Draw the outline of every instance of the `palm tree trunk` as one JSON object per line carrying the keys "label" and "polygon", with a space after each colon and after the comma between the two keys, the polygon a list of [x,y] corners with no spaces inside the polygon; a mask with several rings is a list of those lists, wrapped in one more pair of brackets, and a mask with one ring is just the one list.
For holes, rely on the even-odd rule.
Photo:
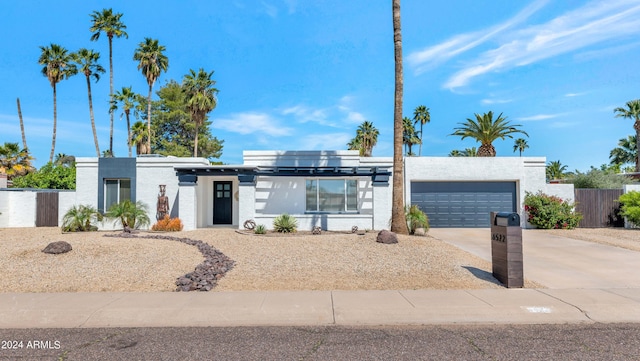
{"label": "palm tree trunk", "polygon": [[128,153],[128,157],[132,157],[131,137],[130,120],[130,111],[129,109],[125,109],[125,112],[127,124],[127,137]]}
{"label": "palm tree trunk", "polygon": [[147,153],[145,154],[151,154],[151,130],[150,126],[151,122],[151,107],[152,87],[152,83],[151,85],[150,83],[149,88],[147,103],[147,129],[148,133],[147,146]]}
{"label": "palm tree trunk", "polygon": [[[88,75],[86,76],[88,91],[88,97],[90,114],[90,118],[92,129],[96,151],[96,155],[99,159],[100,153],[97,135],[95,124],[93,109],[92,104],[92,98],[90,82],[90,78]],[[110,154],[113,155],[113,153]]]}
{"label": "palm tree trunk", "polygon": [[20,125],[22,138],[23,145],[23,149],[27,149],[26,135],[25,134],[23,119],[22,115],[20,101],[18,97],[17,99],[17,107],[19,118]]}
{"label": "palm tree trunk", "polygon": [[420,122],[420,126],[421,124],[420,131],[420,139],[419,152],[419,156],[421,156],[422,145],[423,141],[423,124],[421,120]]}
{"label": "palm tree trunk", "polygon": [[[110,76],[110,104],[113,104],[113,73],[112,50],[112,36],[108,36],[109,50],[109,54]],[[109,147],[110,155],[113,156],[113,141],[114,121],[114,117],[113,112],[110,112],[110,143]]]}
{"label": "palm tree trunk", "polygon": [[199,126],[199,122],[196,122],[195,132],[194,139],[194,157],[197,157],[198,155],[198,140]]}
{"label": "palm tree trunk", "polygon": [[391,231],[400,234],[409,234],[404,211],[403,178],[403,158],[402,154],[403,124],[402,110],[403,104],[403,76],[402,53],[401,21],[400,6],[400,0],[392,0],[393,25],[394,39],[395,71],[394,119],[394,147],[393,170],[392,210]]}
{"label": "palm tree trunk", "polygon": [[53,124],[52,141],[52,145],[49,160],[50,163],[52,163],[55,150],[56,135],[57,119],[57,99],[56,84],[54,83],[52,84],[53,90]]}

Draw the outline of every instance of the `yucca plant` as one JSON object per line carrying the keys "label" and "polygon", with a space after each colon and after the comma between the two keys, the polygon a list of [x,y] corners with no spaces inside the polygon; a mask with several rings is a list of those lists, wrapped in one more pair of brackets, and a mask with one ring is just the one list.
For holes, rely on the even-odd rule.
{"label": "yucca plant", "polygon": [[285,213],[276,217],[273,222],[274,230],[278,232],[285,233],[289,233],[296,232],[298,227],[297,221],[294,217],[290,215]]}
{"label": "yucca plant", "polygon": [[63,218],[62,230],[65,232],[96,231],[97,228],[94,224],[99,221],[102,221],[103,217],[99,211],[93,207],[88,205],[74,206],[66,212]]}
{"label": "yucca plant", "polygon": [[428,231],[429,227],[429,222],[428,217],[417,205],[413,205],[409,207],[406,207],[405,212],[407,221],[407,225],[409,229],[410,234],[414,234],[417,228],[424,228],[425,231]]}
{"label": "yucca plant", "polygon": [[255,226],[254,233],[257,234],[266,234],[266,229],[264,225],[262,224]]}
{"label": "yucca plant", "polygon": [[106,213],[105,215],[107,218],[114,219],[114,224],[119,223],[124,227],[128,227],[132,229],[137,229],[143,226],[147,226],[150,224],[150,220],[147,214],[147,206],[140,201],[135,203],[128,200],[112,205]]}

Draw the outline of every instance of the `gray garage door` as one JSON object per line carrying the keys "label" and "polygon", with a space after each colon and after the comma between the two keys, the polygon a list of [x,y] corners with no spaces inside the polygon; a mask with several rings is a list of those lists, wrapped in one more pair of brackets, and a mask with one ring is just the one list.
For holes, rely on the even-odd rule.
{"label": "gray garage door", "polygon": [[506,212],[514,212],[516,208],[516,182],[411,182],[411,205],[418,205],[428,216],[431,227],[466,227],[471,228],[490,227],[489,215],[491,211]]}

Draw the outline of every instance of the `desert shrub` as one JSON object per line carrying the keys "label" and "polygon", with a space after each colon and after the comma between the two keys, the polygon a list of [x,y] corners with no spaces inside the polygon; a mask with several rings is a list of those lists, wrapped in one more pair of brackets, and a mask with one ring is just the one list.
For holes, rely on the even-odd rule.
{"label": "desert shrub", "polygon": [[640,226],[640,192],[636,191],[631,191],[627,193],[620,196],[619,201],[621,204],[621,210],[620,214],[625,217],[626,217],[628,221],[632,223],[636,226]]}
{"label": "desert shrub", "polygon": [[180,219],[176,217],[177,218],[170,218],[169,215],[165,215],[163,219],[157,221],[152,227],[152,231],[169,231],[171,232],[180,231],[183,229],[183,225]]}
{"label": "desert shrub", "polygon": [[413,205],[405,208],[405,214],[410,234],[414,234],[417,228],[424,228],[427,232],[429,228],[429,222],[428,217],[417,205]]}
{"label": "desert shrub", "polygon": [[97,231],[97,227],[95,223],[102,220],[103,218],[102,214],[96,209],[89,205],[83,205],[75,206],[75,205],[65,213],[62,222],[62,230],[65,232],[95,231]]}
{"label": "desert shrub", "polygon": [[534,194],[527,192],[524,201],[529,223],[539,228],[548,229],[574,229],[582,218],[582,215],[574,210],[574,205],[558,197],[547,195],[541,192]]}
{"label": "desert shrub", "polygon": [[51,163],[48,163],[41,167],[38,171],[14,178],[13,183],[13,188],[28,188],[51,189],[75,189],[76,185],[76,170],[75,165],[72,167],[68,167],[60,165],[55,165]]}
{"label": "desert shrub", "polygon": [[609,169],[599,169],[592,167],[588,172],[584,173],[579,172],[568,179],[568,183],[573,183],[575,188],[588,188],[611,189],[617,189],[622,188],[624,184],[629,184],[633,182],[631,179],[623,175],[617,173]]}
{"label": "desert shrub", "polygon": [[257,234],[266,234],[266,229],[264,225],[262,224],[258,225],[254,228],[254,233]]}
{"label": "desert shrub", "polygon": [[298,226],[297,221],[294,217],[290,215],[285,213],[280,215],[275,218],[273,222],[274,230],[278,232],[285,233],[289,233],[296,232]]}
{"label": "desert shrub", "polygon": [[113,204],[105,214],[106,217],[114,220],[114,224],[119,223],[124,227],[128,227],[136,230],[142,226],[146,226],[150,224],[150,220],[147,214],[147,206],[140,201],[135,203],[128,200],[115,204]]}

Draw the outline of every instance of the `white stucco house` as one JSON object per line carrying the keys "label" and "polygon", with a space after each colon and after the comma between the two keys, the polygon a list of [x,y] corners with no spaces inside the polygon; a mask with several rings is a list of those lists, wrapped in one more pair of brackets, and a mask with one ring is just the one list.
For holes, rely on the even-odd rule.
{"label": "white stucco house", "polygon": [[[242,165],[211,165],[206,159],[151,156],[132,158],[77,158],[77,191],[62,194],[58,215],[60,220],[70,205],[91,205],[103,211],[115,202],[126,199],[141,201],[149,206],[149,216],[154,221],[161,184],[166,190],[170,215],[181,219],[186,230],[220,226],[242,228],[245,221],[250,219],[271,229],[274,218],[283,213],[293,215],[298,221],[300,230],[311,230],[315,225],[327,230],[350,230],[352,226],[374,230],[388,228],[391,216],[392,182],[392,158],[360,157],[357,151],[244,151]],[[405,204],[416,204],[429,216],[432,227],[488,227],[490,211],[521,212],[525,192],[543,192],[573,200],[573,186],[545,184],[545,157],[503,157],[489,158],[447,157],[406,157],[404,168]],[[0,227],[29,226],[29,221],[16,225],[12,218],[0,216]],[[8,209],[6,192],[0,192],[0,212],[17,213]],[[36,205],[24,207],[26,213],[32,212]],[[105,222],[101,227],[107,229],[113,226]]]}

